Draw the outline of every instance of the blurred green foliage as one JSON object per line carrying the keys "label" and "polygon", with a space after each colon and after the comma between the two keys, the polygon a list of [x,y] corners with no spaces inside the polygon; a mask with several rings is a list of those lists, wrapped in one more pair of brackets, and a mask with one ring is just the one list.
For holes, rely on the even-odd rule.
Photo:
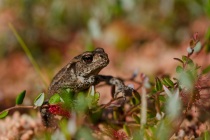
{"label": "blurred green foliage", "polygon": [[[12,0],[2,0],[0,3],[1,16],[5,14],[11,19],[4,21],[13,22],[26,43],[30,48],[35,56],[37,55],[44,57],[44,53],[49,55],[47,56],[56,59],[55,61],[59,62],[59,51],[52,51],[54,50],[58,50],[63,48],[65,44],[69,42],[76,31],[82,30],[88,33],[88,24],[93,17],[98,22],[100,27],[103,28],[108,25],[113,21],[119,19],[138,25],[148,26],[158,32],[169,42],[180,41],[180,34],[184,35],[192,21],[200,16],[209,15],[209,0],[166,0],[168,1],[160,0],[128,0],[130,1],[122,0],[109,0],[105,1],[101,0],[58,0],[60,1],[54,0],[49,1],[43,0],[22,0],[15,2]],[[11,32],[7,29],[2,32],[0,36],[1,56],[6,54],[7,52],[18,49],[18,45]],[[6,25],[2,28],[8,28]]]}

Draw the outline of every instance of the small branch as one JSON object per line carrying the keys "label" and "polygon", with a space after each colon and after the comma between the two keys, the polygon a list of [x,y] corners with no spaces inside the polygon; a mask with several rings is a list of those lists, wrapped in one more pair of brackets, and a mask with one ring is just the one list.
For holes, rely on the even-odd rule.
{"label": "small branch", "polygon": [[113,102],[122,98],[125,98],[121,96],[122,97],[114,98],[108,102],[108,103],[101,106],[100,109],[106,108],[107,107],[113,103],[111,102]]}
{"label": "small branch", "polygon": [[159,95],[155,94],[155,108],[157,113],[161,114],[160,103],[159,99]]}
{"label": "small branch", "polygon": [[15,109],[24,109],[22,108],[29,109],[36,109],[38,107],[34,106],[27,106],[18,105],[11,107],[0,112],[0,114],[4,111],[9,111]]}
{"label": "small branch", "polygon": [[140,127],[140,124],[138,124],[134,121],[127,121],[125,122],[121,121],[123,122],[115,121],[110,121],[112,124],[123,125],[126,123],[126,125],[133,125],[134,127],[134,125],[138,127]]}
{"label": "small branch", "polygon": [[178,61],[182,63],[183,64],[184,63],[181,59],[177,58],[173,58],[173,59]]}
{"label": "small branch", "polygon": [[185,111],[183,115],[181,117],[180,121],[175,129],[173,129],[174,131],[173,130],[170,137],[169,135],[170,139],[172,138],[174,134],[178,132],[182,123],[186,117],[186,115],[187,111]]}
{"label": "small branch", "polygon": [[97,110],[93,111],[93,113],[97,112],[102,109],[106,108],[112,104],[113,102],[122,98],[125,98],[121,96],[122,97],[114,98],[111,100],[106,104],[100,105],[100,106]]}
{"label": "small branch", "polygon": [[139,109],[139,107],[140,103],[130,108],[129,111],[126,112],[123,116],[124,119],[125,117],[130,115],[135,111],[137,110],[135,109]]}
{"label": "small branch", "polygon": [[192,51],[191,53],[188,53],[187,57],[190,58],[194,52],[194,49],[192,48],[191,47]]}

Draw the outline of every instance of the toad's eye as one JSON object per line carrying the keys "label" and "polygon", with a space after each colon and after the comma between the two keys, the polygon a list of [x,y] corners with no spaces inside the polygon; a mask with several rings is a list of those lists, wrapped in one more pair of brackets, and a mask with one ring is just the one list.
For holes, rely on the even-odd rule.
{"label": "toad's eye", "polygon": [[83,59],[85,63],[91,63],[93,60],[93,56],[91,55],[85,55],[81,58]]}

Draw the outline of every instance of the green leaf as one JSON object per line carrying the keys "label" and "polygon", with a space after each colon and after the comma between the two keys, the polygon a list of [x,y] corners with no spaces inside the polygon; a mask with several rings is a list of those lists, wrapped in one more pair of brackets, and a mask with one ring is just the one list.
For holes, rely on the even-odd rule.
{"label": "green leaf", "polygon": [[74,92],[72,90],[68,89],[65,89],[61,90],[61,92],[59,94],[61,98],[61,101],[63,101],[63,105],[64,107],[69,109],[72,108],[72,107],[74,103]]}
{"label": "green leaf", "polygon": [[164,103],[166,100],[166,96],[159,96],[159,101]]}
{"label": "green leaf", "polygon": [[140,117],[139,117],[135,114],[132,115],[132,116],[134,120],[135,120],[137,124],[140,124]]}
{"label": "green leaf", "polygon": [[194,63],[190,58],[187,62],[188,66],[190,66],[190,68],[192,68],[196,65]]}
{"label": "green leaf", "polygon": [[132,101],[134,105],[138,104],[140,102],[140,98],[141,98],[138,92],[134,91],[132,94],[133,96]]}
{"label": "green leaf", "polygon": [[95,87],[93,86],[91,86],[88,91],[88,96],[94,96],[95,92]]}
{"label": "green leaf", "polygon": [[92,100],[91,99],[86,97],[84,92],[80,92],[79,94],[78,92],[77,98],[74,102],[74,107],[75,111],[81,112],[85,112],[88,107],[88,106],[91,102]]}
{"label": "green leaf", "polygon": [[194,66],[194,62],[193,62],[191,58],[190,60],[190,58],[186,56],[182,56],[182,60],[187,64],[192,67]]}
{"label": "green leaf", "polygon": [[202,138],[204,140],[209,140],[210,138],[210,132],[208,131],[207,131],[203,133]]}
{"label": "green leaf", "polygon": [[43,104],[45,95],[43,94],[45,93],[41,93],[41,95],[40,93],[34,101],[34,105],[37,106],[41,106]]}
{"label": "green leaf", "polygon": [[183,68],[181,66],[177,66],[176,68],[176,72],[179,73],[183,72]]}
{"label": "green leaf", "polygon": [[156,84],[155,85],[156,91],[161,91],[162,89],[162,84],[159,78],[157,76],[156,79]]}
{"label": "green leaf", "polygon": [[202,72],[204,74],[206,74],[210,72],[210,65],[206,67]]}
{"label": "green leaf", "polygon": [[166,107],[166,111],[168,115],[169,118],[173,120],[180,115],[182,110],[182,106],[181,103],[182,103],[180,98],[179,97],[179,89],[175,89],[177,90],[174,90],[172,94],[169,97],[166,103],[167,104]]}
{"label": "green leaf", "polygon": [[185,63],[188,59],[188,57],[186,56],[182,56],[183,63],[184,61]]}
{"label": "green leaf", "polygon": [[198,42],[197,43],[194,48],[194,52],[196,52],[196,53],[200,51],[202,47],[202,45],[200,41]]}
{"label": "green leaf", "polygon": [[51,98],[50,96],[49,103],[50,104],[55,104],[61,102],[61,98],[59,94],[54,94]]}
{"label": "green leaf", "polygon": [[96,92],[94,95],[94,99],[98,101],[100,97],[100,93]]}
{"label": "green leaf", "polygon": [[16,105],[18,105],[22,104],[25,97],[26,91],[26,90],[22,91],[16,98]]}
{"label": "green leaf", "polygon": [[172,87],[174,86],[174,84],[170,79],[168,76],[166,78],[165,76],[162,80],[163,84],[167,86]]}
{"label": "green leaf", "polygon": [[118,120],[119,116],[118,112],[116,110],[114,111],[113,112],[113,118],[114,120]]}
{"label": "green leaf", "polygon": [[131,103],[134,105],[138,104],[136,103],[136,99],[135,98],[131,98]]}
{"label": "green leaf", "polygon": [[195,82],[196,82],[197,78],[197,71],[195,69],[191,69],[191,70],[184,71],[181,73],[179,75],[178,79],[181,87],[183,88],[187,88],[188,90],[192,90]]}
{"label": "green leaf", "polygon": [[93,113],[92,111],[89,116],[92,123],[94,124],[98,124],[100,122],[102,115],[103,112],[105,112],[101,109],[102,110],[99,110]]}
{"label": "green leaf", "polygon": [[8,115],[9,111],[6,110],[0,113],[0,119],[4,118]]}
{"label": "green leaf", "polygon": [[192,54],[194,50],[190,47],[188,47],[187,50],[188,54]]}
{"label": "green leaf", "polygon": [[[97,106],[100,96],[100,95],[97,91],[94,95],[93,97],[92,95],[92,99],[90,100],[92,100],[90,108],[91,107],[92,108]],[[90,95],[90,97],[91,97],[91,96]]]}
{"label": "green leaf", "polygon": [[184,62],[186,62],[188,64],[192,62],[192,58],[191,60],[190,58],[186,56],[182,56],[183,63]]}
{"label": "green leaf", "polygon": [[170,89],[165,86],[163,86],[163,88],[166,94],[170,97],[172,96],[172,92],[169,90]]}
{"label": "green leaf", "polygon": [[129,127],[125,124],[124,123],[123,128],[128,136],[131,136],[131,133]]}

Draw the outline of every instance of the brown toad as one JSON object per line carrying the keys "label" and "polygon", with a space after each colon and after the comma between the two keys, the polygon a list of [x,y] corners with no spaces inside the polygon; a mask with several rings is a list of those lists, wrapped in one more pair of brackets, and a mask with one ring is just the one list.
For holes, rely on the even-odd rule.
{"label": "brown toad", "polygon": [[75,57],[64,67],[56,74],[51,83],[49,87],[49,93],[52,94],[59,92],[59,89],[64,88],[68,88],[74,91],[74,92],[78,92],[87,89],[92,85],[94,85],[98,83],[99,82],[97,77],[100,70],[107,66],[109,62],[109,60],[108,56],[104,51],[102,48],[98,48],[91,52],[88,51],[81,54]]}
{"label": "brown toad", "polygon": [[132,91],[132,89],[124,85],[123,80],[122,82],[119,78],[115,78],[111,76],[98,75],[98,74],[101,70],[102,69],[108,65],[109,61],[108,55],[106,54],[102,48],[98,48],[93,51],[92,52],[88,51],[81,54],[75,57],[65,66],[56,74],[51,83],[49,87],[49,94],[51,94],[58,93],[60,89],[64,88],[68,88],[75,92],[75,93],[88,89],[90,86],[98,84],[99,82],[103,82],[103,81],[110,85],[113,85],[115,88],[113,95],[115,98],[119,92],[122,92],[124,97],[127,91]]}

